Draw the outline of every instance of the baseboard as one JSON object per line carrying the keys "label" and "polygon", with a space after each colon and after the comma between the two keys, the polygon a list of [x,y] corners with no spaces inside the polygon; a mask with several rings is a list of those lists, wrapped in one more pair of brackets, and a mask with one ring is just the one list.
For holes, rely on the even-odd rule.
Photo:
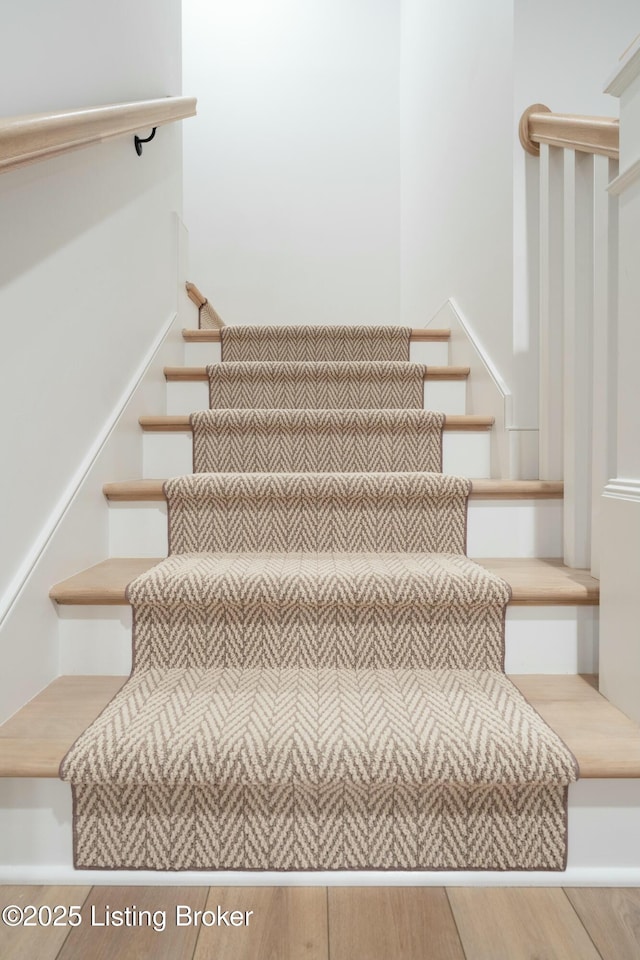
{"label": "baseboard", "polygon": [[454,872],[384,871],[293,872],[289,873],[273,872],[153,872],[75,871],[71,866],[33,867],[16,866],[0,868],[0,884],[15,885],[45,885],[164,886],[184,887],[193,886],[238,887],[359,886],[410,887],[422,886],[553,887],[557,886],[622,887],[640,887],[640,867],[624,868],[576,867],[560,872],[500,872],[458,871]]}
{"label": "baseboard", "polygon": [[470,367],[467,399],[468,413],[492,415],[495,421],[491,436],[491,454],[492,476],[498,478],[525,479],[538,479],[538,428],[522,427],[513,423],[512,412],[512,394],[472,326],[453,299],[449,298],[429,322],[428,326],[450,329],[449,364]]}

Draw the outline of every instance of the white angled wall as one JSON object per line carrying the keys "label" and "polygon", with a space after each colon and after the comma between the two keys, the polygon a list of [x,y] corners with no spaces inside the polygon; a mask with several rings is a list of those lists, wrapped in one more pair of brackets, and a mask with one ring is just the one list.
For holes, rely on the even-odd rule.
{"label": "white angled wall", "polygon": [[[181,213],[181,124],[162,127],[139,159],[130,136],[0,174],[0,316],[3,320],[0,359],[0,394],[2,418],[0,613],[5,613],[43,544],[43,535],[69,499],[77,473],[144,357],[175,311],[177,299],[176,212]],[[113,0],[100,6],[81,0],[24,0],[3,5],[0,33],[0,61],[5,82],[0,85],[0,114],[5,116],[181,94],[180,0]],[[31,695],[57,670],[56,619],[43,582],[38,589],[40,607],[33,622],[0,634],[4,663],[10,651],[9,689]],[[71,539],[59,577],[106,553],[107,521],[100,490],[94,490],[96,510]]]}
{"label": "white angled wall", "polygon": [[401,110],[402,318],[410,327],[428,322],[448,298],[453,298],[473,325],[488,354],[509,385],[511,367],[512,141],[512,0],[494,0],[488,5],[469,0],[427,3],[421,0],[402,0]]}
{"label": "white angled wall", "polygon": [[190,233],[191,276],[228,323],[397,323],[399,319],[399,110],[400,0],[271,0],[219,0],[183,0],[184,86],[199,96],[199,122],[185,126],[185,221]]}

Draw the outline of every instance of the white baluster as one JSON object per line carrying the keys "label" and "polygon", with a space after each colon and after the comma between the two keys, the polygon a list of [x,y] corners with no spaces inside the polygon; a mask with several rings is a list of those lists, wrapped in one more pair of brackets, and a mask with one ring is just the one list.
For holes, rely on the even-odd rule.
{"label": "white baluster", "polygon": [[564,471],[565,493],[564,526],[565,563],[576,568],[590,565],[591,492],[592,360],[593,322],[593,217],[594,167],[592,155],[566,149],[565,156],[564,228]]}
{"label": "white baluster", "polygon": [[564,280],[563,261],[564,229],[564,150],[542,144],[540,150],[540,337],[539,470],[541,479],[557,480],[563,478],[563,347],[564,337],[563,324]]}
{"label": "white baluster", "polygon": [[618,247],[617,197],[607,193],[608,183],[618,175],[618,161],[597,155],[594,159],[594,272],[593,309],[593,385],[592,394],[593,410],[591,571],[593,576],[600,577],[600,553],[602,494],[607,483],[616,473],[616,388],[617,340],[616,331]]}

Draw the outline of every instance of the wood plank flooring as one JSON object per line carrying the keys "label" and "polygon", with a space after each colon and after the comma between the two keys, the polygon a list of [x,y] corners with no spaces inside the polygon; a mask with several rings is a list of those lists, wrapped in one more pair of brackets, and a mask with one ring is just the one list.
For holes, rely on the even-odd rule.
{"label": "wood plank flooring", "polygon": [[[82,922],[76,926],[11,927],[0,923],[0,956],[5,960],[196,960],[366,960],[579,960],[636,960],[640,955],[640,889],[636,888],[416,887],[269,887],[7,886],[0,887],[0,911],[8,906],[63,907],[78,906]],[[129,917],[127,925],[116,926],[114,920]]]}

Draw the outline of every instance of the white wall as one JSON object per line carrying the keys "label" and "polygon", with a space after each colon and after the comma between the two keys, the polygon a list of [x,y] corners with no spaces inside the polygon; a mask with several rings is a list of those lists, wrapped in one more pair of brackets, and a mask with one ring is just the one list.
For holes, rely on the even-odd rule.
{"label": "white wall", "polygon": [[[177,309],[177,238],[175,212],[181,212],[181,124],[159,128],[156,138],[138,159],[130,136],[0,175],[0,313],[3,329],[0,356],[0,396],[3,414],[3,462],[1,475],[2,549],[0,556],[0,615],[7,611],[24,576],[42,548],[44,531],[57,519],[73,491],[76,474],[155,338]],[[0,59],[7,80],[0,86],[0,111],[5,115],[181,94],[180,0],[116,0],[100,7],[81,0],[27,0],[3,8]],[[10,645],[13,691],[25,682],[31,694],[57,671],[55,611],[45,598],[32,630],[2,632],[0,645]],[[89,554],[99,558],[106,535],[106,510],[86,528],[80,525],[66,552],[67,573],[82,566]]]}
{"label": "white wall", "polygon": [[183,0],[184,86],[199,96],[199,122],[185,126],[185,222],[190,232],[191,276],[228,323],[396,323],[399,319],[399,0],[326,0],[304,4],[293,0],[239,0],[210,3],[206,0]]}
{"label": "white wall", "polygon": [[200,121],[185,129],[185,219],[191,233],[191,274],[228,322],[401,322],[414,326],[426,324],[451,297],[473,324],[480,342],[513,393],[512,427],[536,428],[538,411],[537,240],[526,228],[537,207],[536,161],[525,156],[517,140],[517,122],[524,107],[540,99],[565,112],[614,113],[615,107],[600,91],[619,53],[640,27],[636,0],[614,0],[607,4],[577,0],[495,0],[489,5],[468,0],[428,3],[417,0],[332,0],[312,3],[184,0],[185,85],[200,95]]}
{"label": "white wall", "polygon": [[479,4],[473,0],[455,0],[434,4],[413,0],[402,0],[401,114],[402,198],[402,319],[409,326],[425,325],[449,297],[453,298],[474,326],[484,347],[506,381],[510,384],[511,366],[512,154],[512,0],[494,0],[489,4]]}
{"label": "white wall", "polygon": [[602,92],[607,80],[615,68],[619,57],[640,30],[640,8],[636,0],[540,0],[514,0],[513,146],[514,238],[513,369],[517,418],[522,425],[537,424],[538,395],[537,336],[537,297],[538,261],[537,236],[532,227],[537,215],[538,195],[538,160],[524,152],[518,140],[517,127],[522,112],[532,103],[543,103],[555,112],[602,116],[618,116],[618,102]]}

